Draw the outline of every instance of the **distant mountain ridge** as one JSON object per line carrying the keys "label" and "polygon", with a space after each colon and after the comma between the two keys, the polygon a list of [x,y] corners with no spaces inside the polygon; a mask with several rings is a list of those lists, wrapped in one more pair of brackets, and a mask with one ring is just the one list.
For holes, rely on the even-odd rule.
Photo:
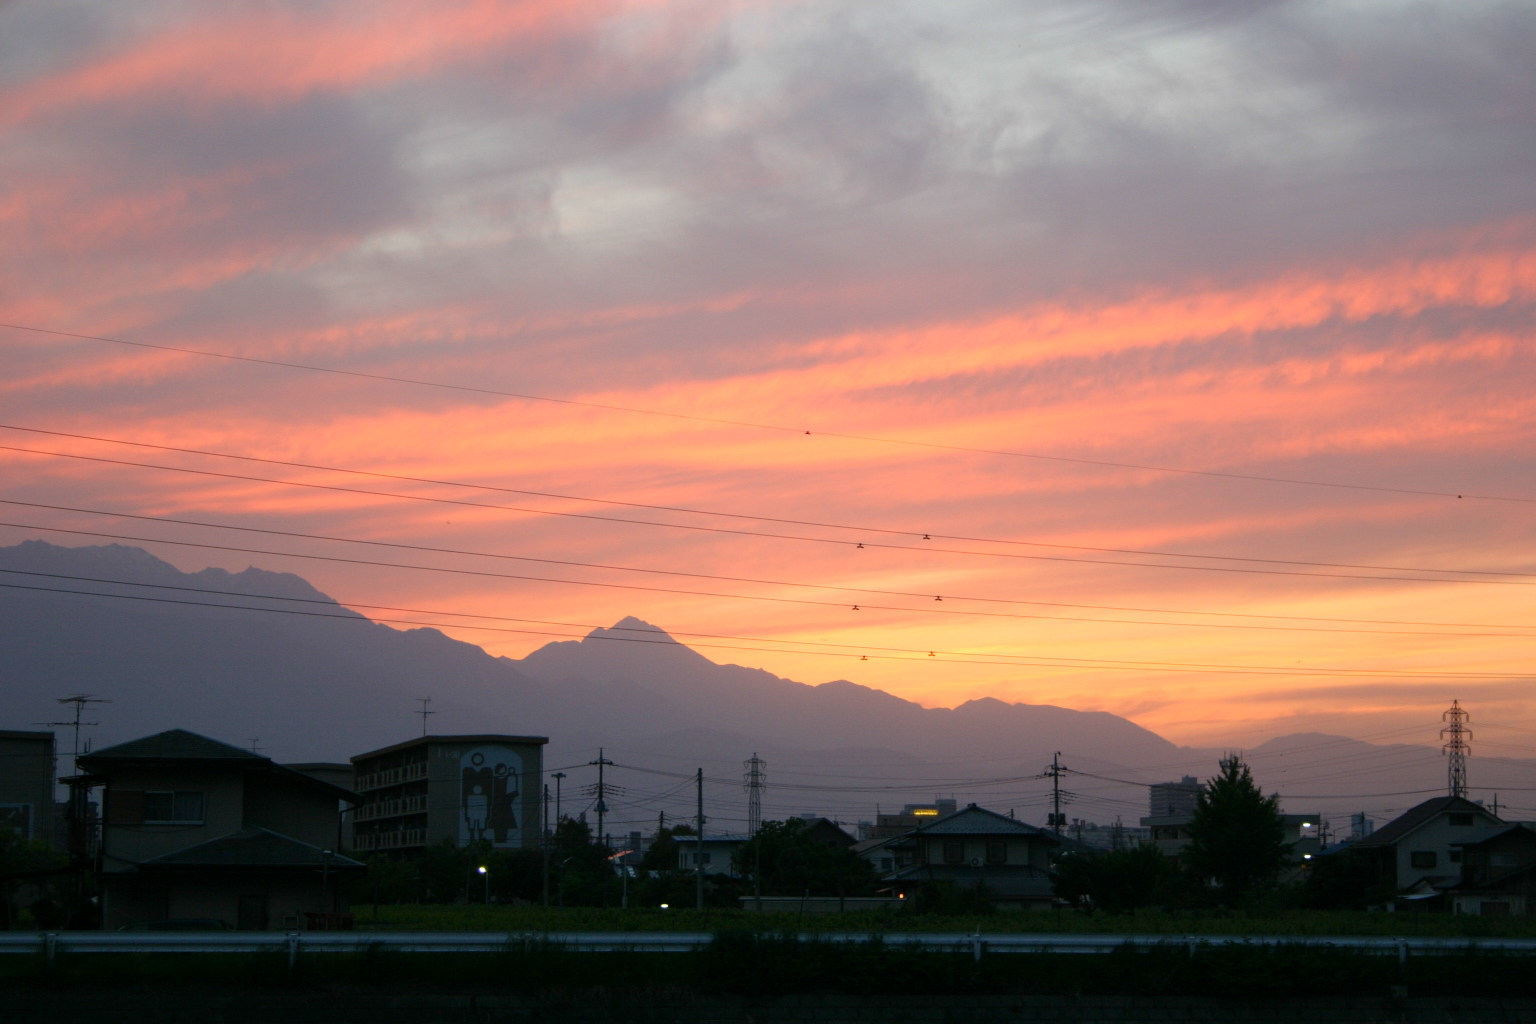
{"label": "distant mountain ridge", "polygon": [[[1142,766],[1202,764],[1188,773],[1210,776],[1220,752],[1184,749],[1115,714],[980,698],[951,709],[929,708],[843,679],[810,686],[756,668],[719,664],[633,616],[577,640],[555,640],[521,659],[499,658],[430,628],[392,629],[345,608],[296,575],[263,570],[182,572],[141,549],[122,545],[70,548],[29,540],[0,550],[0,728],[27,728],[61,716],[56,699],[86,691],[114,702],[91,710],[98,746],[177,727],[258,749],[280,761],[336,761],[422,733],[419,698],[431,697],[429,731],[441,733],[501,732],[550,736],[547,765],[584,764],[603,746],[666,768],[738,762],[756,751],[784,769],[860,765],[889,777],[869,803],[932,798],[935,780],[998,779],[1012,782],[958,795],[970,800],[1029,801],[1028,817],[1039,817],[1047,784],[1038,778],[1056,750],[1081,776],[1067,780],[1067,788],[1096,794],[1131,824],[1145,811],[1145,790],[1133,784]],[[1376,751],[1393,753],[1403,765],[1388,788],[1408,790],[1433,777],[1438,764],[1430,748],[1379,748],[1334,736],[1278,739],[1253,752],[1251,762],[1266,789],[1288,774],[1301,781],[1312,749],[1369,761]],[[806,786],[805,811],[834,797]],[[1265,749],[1273,747],[1277,768],[1265,775]],[[1321,783],[1302,782],[1296,792],[1310,795]],[[60,730],[61,750],[68,750],[69,730]]]}

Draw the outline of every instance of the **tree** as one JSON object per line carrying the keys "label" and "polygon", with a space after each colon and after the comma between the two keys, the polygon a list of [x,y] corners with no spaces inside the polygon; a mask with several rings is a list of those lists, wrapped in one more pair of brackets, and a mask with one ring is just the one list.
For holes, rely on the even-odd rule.
{"label": "tree", "polygon": [[1085,911],[1101,910],[1110,914],[1133,914],[1140,908],[1171,903],[1175,897],[1177,873],[1173,863],[1153,845],[1140,845],[1122,850],[1066,855],[1056,863],[1052,873],[1053,889],[1056,896]]}
{"label": "tree", "polygon": [[679,862],[680,846],[675,837],[696,835],[696,830],[689,825],[681,824],[675,826],[659,828],[644,855],[639,866],[642,872],[665,876],[680,873]]}
{"label": "tree", "polygon": [[[51,892],[50,882],[63,874],[66,858],[40,840],[24,840],[10,827],[0,824],[0,929],[10,929],[18,916],[14,901],[27,885],[34,890],[35,902],[33,906],[34,919],[38,918],[39,908],[46,917],[59,902],[45,892]],[[39,926],[46,926],[42,920],[37,920]]]}
{"label": "tree", "polygon": [[1220,760],[1220,773],[1209,781],[1200,794],[1189,827],[1189,841],[1180,856],[1195,883],[1213,888],[1218,900],[1227,905],[1241,904],[1274,883],[1286,862],[1290,846],[1276,795],[1265,796],[1253,781],[1248,766],[1234,753]]}
{"label": "tree", "polygon": [[737,873],[760,883],[762,896],[786,895],[849,896],[873,893],[879,876],[872,866],[849,848],[816,841],[804,819],[792,818],[787,821],[765,821],[751,839],[737,850],[732,859]]}
{"label": "tree", "polygon": [[555,900],[558,905],[603,905],[617,901],[618,880],[610,860],[611,851],[594,836],[591,828],[585,820],[562,817],[555,827],[551,842],[551,854],[555,888]]}

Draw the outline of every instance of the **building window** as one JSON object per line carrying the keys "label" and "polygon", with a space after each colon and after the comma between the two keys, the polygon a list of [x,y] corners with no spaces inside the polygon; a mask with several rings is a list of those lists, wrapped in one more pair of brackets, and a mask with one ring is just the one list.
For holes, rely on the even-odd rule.
{"label": "building window", "polygon": [[998,865],[1007,863],[1007,843],[1003,841],[988,841],[986,849],[986,863]]}
{"label": "building window", "polygon": [[1412,851],[1410,854],[1410,863],[1413,868],[1420,869],[1433,868],[1437,866],[1437,855],[1435,851]]}
{"label": "building window", "polygon": [[1474,815],[1470,813],[1450,813],[1448,816],[1448,825],[1458,827],[1471,827],[1474,823]]}
{"label": "building window", "polygon": [[960,841],[945,841],[943,845],[943,860],[945,864],[960,864],[964,862],[964,843]]}
{"label": "building window", "polygon": [[1450,863],[1460,863],[1462,860],[1462,851],[1458,850],[1453,850],[1448,853],[1448,859]]}
{"label": "building window", "polygon": [[198,791],[146,791],[143,796],[143,821],[148,824],[158,823],[177,824],[202,824],[204,820],[204,806],[203,793]]}

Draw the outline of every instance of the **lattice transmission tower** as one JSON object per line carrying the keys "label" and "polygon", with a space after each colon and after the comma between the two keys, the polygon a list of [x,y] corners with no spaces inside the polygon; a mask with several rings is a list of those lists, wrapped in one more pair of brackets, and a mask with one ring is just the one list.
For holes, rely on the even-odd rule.
{"label": "lattice transmission tower", "polygon": [[1465,798],[1467,787],[1466,760],[1470,753],[1469,743],[1473,733],[1465,726],[1470,718],[1469,713],[1459,707],[1459,701],[1453,700],[1452,705],[1441,717],[1447,723],[1440,734],[1444,743],[1442,749],[1448,758],[1448,785],[1450,796]]}
{"label": "lattice transmission tower", "polygon": [[754,752],[751,758],[744,762],[744,787],[748,794],[748,834],[755,835],[761,824],[761,793],[766,781],[766,763]]}

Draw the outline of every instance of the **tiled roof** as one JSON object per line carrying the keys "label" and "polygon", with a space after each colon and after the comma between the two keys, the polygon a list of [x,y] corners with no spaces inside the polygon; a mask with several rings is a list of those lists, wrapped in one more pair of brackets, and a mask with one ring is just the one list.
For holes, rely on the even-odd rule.
{"label": "tiled roof", "polygon": [[1529,823],[1514,823],[1499,831],[1480,836],[1476,839],[1459,842],[1452,845],[1468,848],[1491,844],[1502,841],[1507,841],[1510,836],[1528,836],[1536,835],[1536,830]]}
{"label": "tiled roof", "polygon": [[1453,811],[1477,813],[1493,817],[1486,808],[1462,797],[1446,796],[1424,801],[1375,831],[1369,836],[1355,842],[1355,849],[1379,848],[1392,845],[1441,814]]}
{"label": "tiled roof", "polygon": [[973,803],[966,807],[907,833],[908,836],[933,836],[952,835],[1039,836],[1053,843],[1059,842],[1055,836],[1041,829],[980,807]]}
{"label": "tiled roof", "polygon": [[252,827],[144,862],[140,868],[175,868],[204,867],[208,868],[289,867],[321,868],[327,866],[333,870],[351,870],[365,867],[359,861],[333,853],[329,856],[319,847],[258,827]]}
{"label": "tiled roof", "polygon": [[91,752],[81,756],[80,761],[85,764],[101,760],[157,760],[162,759],[267,761],[268,759],[249,751],[181,729],[174,729]]}
{"label": "tiled roof", "polygon": [[350,790],[319,777],[272,762],[270,758],[183,729],[173,729],[82,755],[77,762],[88,773],[113,774],[114,768],[140,762],[173,761],[208,763],[221,762],[238,770],[262,772],[287,779],[311,789],[325,790],[338,799],[356,803],[360,798]]}
{"label": "tiled roof", "polygon": [[[751,841],[752,835],[743,833],[734,833],[728,834],[718,833],[712,834],[706,831],[703,842],[706,846],[712,843],[743,843]],[[677,834],[672,837],[678,844],[697,845],[698,839],[695,835]]]}

